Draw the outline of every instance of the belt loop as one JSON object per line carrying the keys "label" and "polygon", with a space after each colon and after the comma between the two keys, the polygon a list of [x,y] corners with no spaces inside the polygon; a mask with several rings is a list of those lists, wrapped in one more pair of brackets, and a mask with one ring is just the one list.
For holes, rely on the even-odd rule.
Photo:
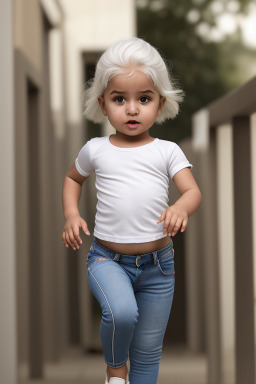
{"label": "belt loop", "polygon": [[140,258],[142,257],[138,256],[137,255],[135,263],[138,268],[140,266],[137,264],[138,260],[142,259]]}
{"label": "belt loop", "polygon": [[154,265],[158,264],[157,263],[157,251],[154,251],[153,253]]}
{"label": "belt loop", "polygon": [[120,255],[119,253],[116,253],[113,259],[113,261],[119,261]]}

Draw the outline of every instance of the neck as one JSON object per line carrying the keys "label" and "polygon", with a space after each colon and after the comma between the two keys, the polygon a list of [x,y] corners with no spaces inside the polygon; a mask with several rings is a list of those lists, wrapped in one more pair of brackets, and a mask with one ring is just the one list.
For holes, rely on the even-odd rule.
{"label": "neck", "polygon": [[126,135],[120,132],[116,131],[116,134],[112,135],[113,136],[121,142],[129,143],[134,144],[132,143],[148,142],[152,141],[152,138],[147,130],[147,132],[144,132],[138,135],[132,136]]}

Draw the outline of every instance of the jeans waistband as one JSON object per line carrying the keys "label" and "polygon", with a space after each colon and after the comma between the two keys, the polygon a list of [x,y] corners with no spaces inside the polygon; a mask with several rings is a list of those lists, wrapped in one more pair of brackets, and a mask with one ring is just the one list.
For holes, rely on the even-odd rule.
{"label": "jeans waistband", "polygon": [[148,263],[152,263],[156,264],[159,259],[171,252],[173,259],[174,257],[173,249],[173,245],[172,238],[170,243],[165,247],[161,249],[144,254],[137,255],[133,255],[121,254],[111,250],[103,246],[94,238],[93,242],[90,248],[90,252],[95,252],[100,255],[113,259],[115,261],[119,261],[128,264],[135,264],[138,268],[142,264]]}

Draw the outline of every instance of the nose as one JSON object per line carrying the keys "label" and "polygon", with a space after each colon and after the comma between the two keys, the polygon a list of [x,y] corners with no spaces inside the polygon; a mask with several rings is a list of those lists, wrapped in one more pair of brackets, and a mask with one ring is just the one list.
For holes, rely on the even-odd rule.
{"label": "nose", "polygon": [[129,102],[127,105],[127,114],[133,116],[138,115],[139,111],[139,109],[137,105],[137,103],[132,101],[133,102]]}

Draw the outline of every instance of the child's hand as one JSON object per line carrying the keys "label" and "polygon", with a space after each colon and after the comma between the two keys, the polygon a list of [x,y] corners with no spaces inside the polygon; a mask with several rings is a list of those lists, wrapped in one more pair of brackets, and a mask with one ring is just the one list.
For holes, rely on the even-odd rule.
{"label": "child's hand", "polygon": [[64,230],[62,236],[62,240],[64,244],[68,249],[69,245],[73,248],[73,250],[79,249],[79,245],[81,245],[82,241],[80,237],[79,230],[82,226],[82,228],[85,234],[89,236],[90,234],[89,229],[88,231],[87,223],[83,220],[79,214],[68,217],[67,219],[64,226]]}
{"label": "child's hand", "polygon": [[181,226],[181,232],[184,232],[186,227],[188,223],[188,214],[185,208],[180,204],[176,203],[165,210],[160,217],[157,223],[161,223],[164,219],[163,232],[164,234],[168,233],[169,236],[175,236]]}

